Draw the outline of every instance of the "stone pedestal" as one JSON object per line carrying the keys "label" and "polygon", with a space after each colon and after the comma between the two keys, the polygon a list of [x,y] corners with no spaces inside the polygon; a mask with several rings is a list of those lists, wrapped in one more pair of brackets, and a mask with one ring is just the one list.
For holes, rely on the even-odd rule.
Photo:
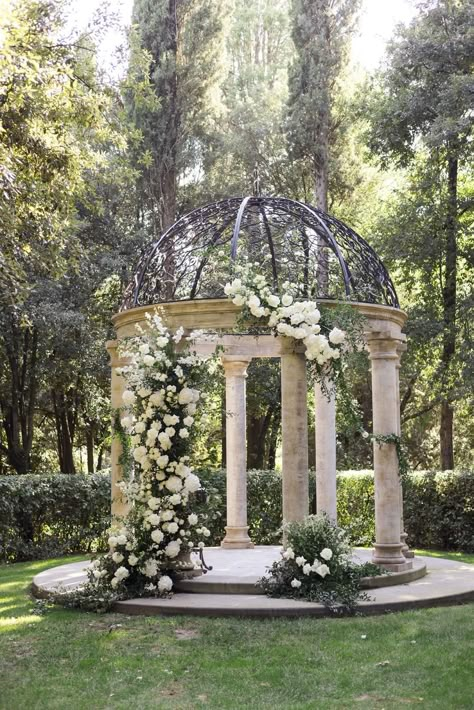
{"label": "stone pedestal", "polygon": [[336,475],[336,399],[334,386],[328,383],[328,392],[324,392],[320,384],[316,382],[315,387],[315,443],[316,465],[316,497],[317,513],[326,513],[336,524],[337,520]]}
{"label": "stone pedestal", "polygon": [[227,484],[227,516],[226,535],[221,544],[223,548],[252,548],[253,544],[248,536],[247,513],[246,451],[246,372],[250,359],[238,358],[223,358],[226,384],[226,440]]}
{"label": "stone pedestal", "polygon": [[121,482],[123,477],[122,468],[120,464],[120,458],[122,454],[122,446],[118,437],[114,435],[114,425],[115,411],[124,406],[122,396],[125,389],[125,382],[122,376],[117,373],[117,368],[123,367],[127,364],[127,360],[119,357],[117,350],[117,341],[108,341],[106,347],[110,357],[111,373],[111,394],[112,418],[111,462],[111,506],[112,522],[119,522],[119,519],[127,514],[129,507],[124,498],[120,489],[117,484]]}
{"label": "stone pedestal", "polygon": [[[401,530],[400,484],[397,452],[394,444],[380,444],[374,441],[374,469],[376,540],[373,555],[373,562],[393,571],[401,571],[412,567],[411,561],[407,561],[402,553]],[[372,378],[373,428],[375,435],[385,435],[399,433],[399,423],[398,373],[397,369],[398,359],[397,346],[399,342],[383,332],[371,332],[367,339],[370,354]]]}
{"label": "stone pedestal", "polygon": [[282,421],[282,475],[283,497],[283,522],[291,522],[301,520],[309,514],[308,450],[306,361],[303,353],[290,353],[281,355],[281,399]]}

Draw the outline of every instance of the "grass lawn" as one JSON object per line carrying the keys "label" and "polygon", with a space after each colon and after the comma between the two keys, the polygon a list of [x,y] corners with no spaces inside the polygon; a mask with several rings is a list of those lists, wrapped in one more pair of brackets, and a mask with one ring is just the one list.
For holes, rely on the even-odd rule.
{"label": "grass lawn", "polygon": [[[34,604],[27,592],[34,574],[55,564],[64,563],[64,559],[0,566],[0,709],[5,710],[75,710],[181,708],[252,709],[404,708],[408,706],[442,710],[474,707],[474,605],[407,612],[369,618],[264,620],[136,617],[115,614],[99,615],[54,608],[41,616],[33,614]],[[474,563],[474,555],[446,555],[441,555]]]}

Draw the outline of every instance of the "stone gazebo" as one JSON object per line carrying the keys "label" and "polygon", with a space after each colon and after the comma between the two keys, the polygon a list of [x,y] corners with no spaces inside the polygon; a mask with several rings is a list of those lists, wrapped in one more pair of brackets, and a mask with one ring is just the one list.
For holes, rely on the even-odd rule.
{"label": "stone gazebo", "polygon": [[[246,480],[246,370],[253,357],[277,357],[281,358],[283,516],[286,521],[299,520],[309,513],[308,471],[307,394],[306,361],[302,350],[292,339],[266,334],[257,336],[234,332],[239,311],[223,294],[223,285],[233,277],[233,263],[244,258],[259,263],[277,290],[286,280],[299,285],[301,299],[316,299],[323,307],[332,308],[341,303],[348,304],[365,317],[365,341],[371,363],[374,434],[400,434],[399,378],[400,358],[406,346],[403,328],[407,316],[400,309],[395,289],[383,264],[367,242],[341,222],[311,206],[287,198],[253,197],[227,199],[199,208],[181,218],[143,252],[133,279],[126,291],[120,312],[113,319],[118,339],[137,333],[135,328],[158,304],[170,329],[182,326],[187,330],[203,329],[217,331],[226,378],[227,504],[227,525],[223,548],[248,548],[253,546],[248,534]],[[374,445],[376,537],[372,561],[396,572],[410,569],[412,564],[403,529],[402,493],[394,444]],[[334,398],[328,399],[317,386],[315,394],[317,509],[336,520],[336,443]],[[112,445],[112,513],[119,517],[125,510],[117,483],[121,480],[119,440],[115,438]],[[124,382],[115,369],[123,364],[117,354],[117,341],[108,342],[112,371],[112,407],[121,407]],[[216,347],[208,342],[201,349]]]}

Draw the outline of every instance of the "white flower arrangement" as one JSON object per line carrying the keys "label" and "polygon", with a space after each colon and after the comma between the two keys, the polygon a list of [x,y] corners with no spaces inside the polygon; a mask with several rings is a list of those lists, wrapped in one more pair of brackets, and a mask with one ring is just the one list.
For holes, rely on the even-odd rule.
{"label": "white flower arrangement", "polygon": [[326,371],[330,370],[331,362],[340,358],[342,347],[346,340],[346,333],[336,326],[326,334],[321,331],[321,314],[314,300],[296,301],[297,286],[288,282],[283,283],[284,294],[274,294],[268,285],[264,276],[258,274],[258,263],[237,267],[239,276],[224,285],[224,292],[235,305],[246,309],[256,319],[266,319],[266,325],[272,328],[275,334],[293,338],[305,345],[305,356],[308,361],[314,361],[320,368],[324,367]]}
{"label": "white flower arrangement", "polygon": [[94,562],[90,570],[90,582],[97,588],[110,588],[123,596],[130,592],[140,593],[144,590],[156,594],[167,595],[172,591],[175,562],[183,551],[204,546],[202,539],[210,535],[192,508],[192,496],[202,487],[199,478],[193,472],[187,455],[197,423],[196,414],[201,395],[196,383],[213,361],[183,349],[178,355],[173,348],[185,336],[182,327],[174,334],[167,330],[158,314],[149,317],[148,328],[129,341],[123,354],[130,362],[120,370],[127,384],[122,399],[125,411],[119,420],[134,475],[120,485],[121,489],[131,506],[122,526],[109,536],[109,552]]}

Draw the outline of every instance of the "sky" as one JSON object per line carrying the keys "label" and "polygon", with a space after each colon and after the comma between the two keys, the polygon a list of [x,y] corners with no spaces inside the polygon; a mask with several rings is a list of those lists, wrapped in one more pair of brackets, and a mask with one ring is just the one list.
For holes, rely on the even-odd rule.
{"label": "sky", "polygon": [[[396,25],[401,22],[405,23],[409,21],[415,13],[414,0],[362,0],[362,7],[360,19],[358,36],[354,37],[352,49],[352,59],[368,71],[374,70],[383,58],[386,42],[391,36]],[[73,0],[70,21],[71,25],[78,29],[86,27],[96,10],[104,4],[104,0]],[[112,0],[110,4],[123,26],[129,23],[131,15],[133,0]],[[120,33],[116,30],[111,30],[103,39],[101,46],[101,53],[106,63],[120,42]]]}

